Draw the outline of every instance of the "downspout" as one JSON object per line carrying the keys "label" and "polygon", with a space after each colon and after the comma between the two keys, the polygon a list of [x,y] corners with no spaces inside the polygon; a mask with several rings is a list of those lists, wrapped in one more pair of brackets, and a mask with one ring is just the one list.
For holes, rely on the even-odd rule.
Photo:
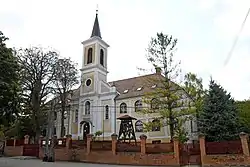
{"label": "downspout", "polygon": [[117,93],[114,99],[114,132],[116,135],[116,128],[117,130],[116,126],[117,124],[116,118],[117,120],[116,111],[116,99],[119,95],[119,93]]}

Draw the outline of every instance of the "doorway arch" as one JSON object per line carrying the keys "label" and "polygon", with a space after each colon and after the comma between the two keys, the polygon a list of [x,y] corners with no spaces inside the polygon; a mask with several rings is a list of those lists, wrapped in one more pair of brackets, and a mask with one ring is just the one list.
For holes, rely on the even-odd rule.
{"label": "doorway arch", "polygon": [[86,140],[87,139],[87,135],[90,134],[91,128],[91,123],[87,121],[83,121],[80,123],[81,127],[80,130],[81,128],[81,132],[83,136],[83,140]]}
{"label": "doorway arch", "polygon": [[88,134],[90,133],[90,126],[89,122],[87,122],[83,124],[83,139],[86,139]]}

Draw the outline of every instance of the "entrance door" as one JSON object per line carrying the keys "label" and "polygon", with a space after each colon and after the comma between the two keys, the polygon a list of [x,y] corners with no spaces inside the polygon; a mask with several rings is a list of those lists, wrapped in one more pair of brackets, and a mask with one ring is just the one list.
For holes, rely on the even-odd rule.
{"label": "entrance door", "polygon": [[86,140],[87,138],[87,134],[91,133],[90,132],[90,126],[89,122],[85,122],[83,125],[83,139]]}
{"label": "entrance door", "polygon": [[181,144],[180,147],[180,161],[181,165],[199,165],[201,164],[200,149],[199,143],[198,142],[196,143],[189,143]]}

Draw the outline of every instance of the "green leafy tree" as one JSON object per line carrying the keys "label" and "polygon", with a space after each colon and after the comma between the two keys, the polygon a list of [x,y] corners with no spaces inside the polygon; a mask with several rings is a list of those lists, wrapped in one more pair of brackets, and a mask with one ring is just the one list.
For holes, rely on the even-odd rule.
{"label": "green leafy tree", "polygon": [[31,126],[36,134],[36,141],[37,143],[41,134],[41,130],[43,126],[47,121],[46,114],[44,113],[45,103],[48,97],[52,91],[52,82],[54,78],[58,56],[57,52],[51,50],[47,50],[43,48],[35,47],[31,47],[31,48],[16,50],[15,53],[18,57],[18,61],[21,67],[20,73],[21,77],[22,92],[23,102],[22,106],[24,110],[23,114],[30,117],[31,122],[32,126]]}
{"label": "green leafy tree", "polygon": [[9,39],[8,38],[4,36],[2,32],[0,30],[0,124],[1,124],[6,127],[10,126],[12,122],[14,122],[16,117],[18,116],[20,111],[19,103],[20,99],[19,96],[20,91],[19,72],[18,72],[20,68],[19,68],[16,57],[13,54],[12,49],[7,47],[5,42]]}
{"label": "green leafy tree", "polygon": [[204,101],[203,111],[200,113],[198,122],[199,122],[200,131],[205,135],[207,140],[210,141],[215,141],[232,140],[238,137],[238,127],[239,123],[237,115],[237,109],[235,103],[230,94],[225,91],[219,84],[215,83],[215,81],[211,79],[209,87],[208,94],[205,96]]}
{"label": "green leafy tree", "polygon": [[250,133],[250,100],[245,100],[243,101],[236,101],[236,104],[238,112],[239,120],[241,127],[241,131],[243,131],[249,133]]}
{"label": "green leafy tree", "polygon": [[197,126],[197,131],[199,131],[199,127],[198,125],[197,118],[199,118],[199,114],[202,112],[203,108],[204,100],[204,96],[206,95],[206,91],[203,86],[202,82],[202,78],[197,78],[199,77],[195,74],[188,72],[184,77],[184,85],[183,87],[189,96],[192,100],[193,104],[192,102],[193,109],[195,110],[195,117],[192,118],[195,118],[191,121],[194,121],[198,127]]}
{"label": "green leafy tree", "polygon": [[[147,50],[147,59],[157,70],[159,75],[154,75],[151,77],[147,77],[147,81],[144,82],[149,84],[148,86],[156,84],[156,86],[153,91],[147,92],[143,98],[143,102],[151,106],[142,110],[146,114],[150,114],[159,113],[159,115],[155,116],[159,121],[145,123],[144,128],[148,131],[152,129],[152,127],[159,126],[164,126],[169,125],[170,129],[171,141],[173,137],[176,134],[185,140],[183,136],[187,135],[186,129],[181,128],[184,122],[190,119],[194,115],[195,111],[194,100],[199,99],[197,95],[200,91],[195,89],[199,86],[202,88],[201,80],[197,79],[196,75],[191,74],[187,74],[185,79],[185,83],[182,87],[180,82],[178,85],[177,82],[178,77],[181,72],[179,66],[180,62],[176,63],[173,58],[174,58],[174,53],[176,50],[177,39],[175,39],[171,36],[165,35],[162,33],[157,33],[156,37],[151,39],[150,43]],[[190,96],[194,96],[191,99]],[[195,82],[200,81],[197,83]]]}
{"label": "green leafy tree", "polygon": [[[66,58],[62,59],[59,59],[56,64],[56,71],[55,73],[53,82],[55,86],[54,90],[59,97],[60,101],[60,105],[61,125],[61,137],[65,136],[64,127],[65,113],[67,113],[67,108],[68,110],[70,109],[69,102],[70,98],[69,97],[69,93],[72,88],[77,84],[78,84],[78,71],[76,67],[76,64],[73,63],[71,59],[67,59]],[[68,116],[70,115],[68,114],[67,114]]]}
{"label": "green leafy tree", "polygon": [[189,96],[192,100],[194,105],[197,112],[197,114],[201,112],[203,107],[204,97],[206,93],[206,91],[203,87],[202,80],[202,78],[199,78],[197,75],[190,72],[184,76],[184,87],[183,87]]}

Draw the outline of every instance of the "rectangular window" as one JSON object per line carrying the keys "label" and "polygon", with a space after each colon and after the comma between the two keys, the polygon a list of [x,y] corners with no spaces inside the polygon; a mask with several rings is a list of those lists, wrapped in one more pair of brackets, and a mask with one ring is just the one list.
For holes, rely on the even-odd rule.
{"label": "rectangular window", "polygon": [[78,109],[76,109],[75,112],[75,122],[78,122]]}
{"label": "rectangular window", "polygon": [[107,104],[105,107],[105,119],[109,119],[109,106]]}
{"label": "rectangular window", "polygon": [[191,120],[191,133],[196,133],[198,131],[197,128],[197,121],[195,120]]}

